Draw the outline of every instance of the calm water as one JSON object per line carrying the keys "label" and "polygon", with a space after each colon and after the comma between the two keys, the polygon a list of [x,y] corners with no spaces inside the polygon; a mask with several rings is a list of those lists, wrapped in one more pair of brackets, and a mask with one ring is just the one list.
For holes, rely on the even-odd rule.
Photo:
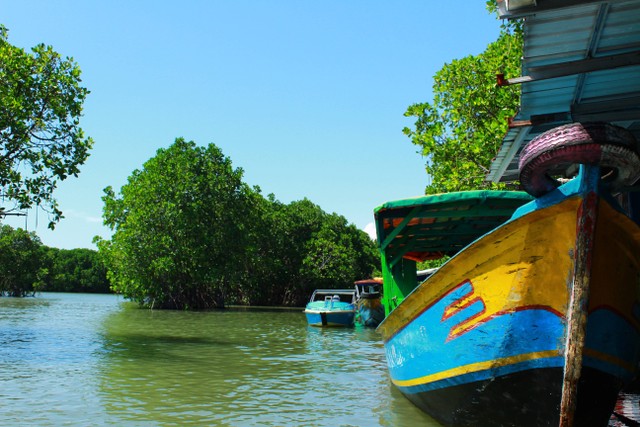
{"label": "calm water", "polygon": [[[61,294],[45,293],[36,298],[18,299],[0,297],[0,426],[180,426],[187,425],[210,426],[439,426],[390,386],[382,345],[372,329],[322,329],[308,327],[301,311],[262,311],[174,312],[141,310],[113,295]],[[635,420],[640,420],[639,395],[627,395],[615,410]],[[612,420],[611,426],[634,425]]]}
{"label": "calm water", "polygon": [[138,310],[115,295],[100,295],[44,293],[37,297],[24,299],[0,298],[0,425],[75,426],[117,425],[122,426],[208,425],[213,426],[438,426],[390,386],[382,345],[374,330],[361,328],[328,330],[308,327],[302,311],[259,311],[181,312]]}

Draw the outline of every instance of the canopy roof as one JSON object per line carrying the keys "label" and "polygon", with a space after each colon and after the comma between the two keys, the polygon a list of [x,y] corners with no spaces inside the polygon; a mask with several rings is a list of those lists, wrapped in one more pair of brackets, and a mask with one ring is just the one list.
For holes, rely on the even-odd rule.
{"label": "canopy roof", "polygon": [[533,198],[524,192],[501,191],[469,191],[425,196],[388,202],[374,209],[379,247],[383,250],[388,263],[392,266],[404,257],[417,261],[440,258],[446,255],[453,255],[475,240],[508,220],[516,209]]}
{"label": "canopy roof", "polygon": [[521,76],[506,76],[498,82],[521,85],[521,105],[486,178],[492,182],[518,180],[518,159],[520,151],[531,140],[544,131],[563,124],[582,121],[606,121],[628,129],[640,140],[640,0],[498,0],[502,18],[524,18],[524,50]]}
{"label": "canopy roof", "polygon": [[352,288],[348,289],[316,289],[313,294],[349,294],[349,295],[354,293],[356,291]]}

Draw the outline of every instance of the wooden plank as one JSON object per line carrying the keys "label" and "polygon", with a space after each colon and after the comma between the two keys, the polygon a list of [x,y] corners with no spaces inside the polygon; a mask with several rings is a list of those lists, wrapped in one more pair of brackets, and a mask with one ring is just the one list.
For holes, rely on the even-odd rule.
{"label": "wooden plank", "polygon": [[387,247],[399,233],[403,231],[405,227],[414,216],[419,212],[420,208],[418,205],[417,207],[413,208],[410,213],[406,216],[400,224],[391,231],[388,235],[384,236],[384,240],[381,245],[381,250],[386,250]]}
{"label": "wooden plank", "polygon": [[569,306],[567,314],[567,334],[565,348],[565,362],[560,410],[560,427],[574,427],[574,416],[577,405],[578,384],[582,368],[582,356],[585,340],[591,277],[591,270],[599,196],[594,192],[599,178],[599,168],[582,166],[582,178],[586,191],[591,190],[584,196],[578,216],[574,269]]}

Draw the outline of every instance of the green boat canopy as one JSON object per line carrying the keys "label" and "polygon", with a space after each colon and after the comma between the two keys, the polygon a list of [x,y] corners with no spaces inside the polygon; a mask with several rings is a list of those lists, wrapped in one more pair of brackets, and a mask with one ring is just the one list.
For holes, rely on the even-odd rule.
{"label": "green boat canopy", "polygon": [[532,200],[531,196],[524,192],[483,190],[430,195],[388,202],[381,205],[374,210],[379,247],[385,254],[387,260],[392,266],[403,258],[419,261],[440,258],[447,255],[453,255],[475,240],[508,220],[517,208]]}

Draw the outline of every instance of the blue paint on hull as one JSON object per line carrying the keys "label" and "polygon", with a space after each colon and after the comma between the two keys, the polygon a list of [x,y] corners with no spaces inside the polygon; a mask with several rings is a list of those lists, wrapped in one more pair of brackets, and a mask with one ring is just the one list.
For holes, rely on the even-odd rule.
{"label": "blue paint on hull", "polygon": [[[515,312],[496,317],[453,339],[448,339],[451,328],[459,322],[459,316],[472,315],[481,308],[475,303],[462,312],[441,322],[443,309],[465,291],[461,288],[421,314],[384,345],[391,376],[394,381],[412,381],[419,383],[408,386],[397,385],[405,393],[415,393],[469,382],[473,382],[529,369],[561,367],[563,363],[562,354],[548,354],[558,351],[564,340],[564,322],[559,316],[547,310],[533,309]],[[492,364],[488,369],[474,369],[470,372],[464,372],[463,367],[484,362]],[[537,353],[546,354],[548,356],[523,361],[519,356]],[[511,357],[514,363],[502,362]]]}
{"label": "blue paint on hull", "polygon": [[583,365],[591,367],[621,379],[625,383],[629,383],[634,379],[635,371],[634,361],[640,359],[640,332],[614,311],[604,308],[600,308],[592,312],[588,317],[585,347],[585,353],[583,357]]}
{"label": "blue paint on hull", "polygon": [[[449,339],[449,329],[462,319],[475,313],[481,308],[470,305],[467,312],[442,320],[443,308],[460,295],[455,293],[429,308],[384,344],[391,377],[395,381],[411,381],[409,385],[395,384],[401,392],[414,403],[446,425],[467,426],[557,426],[564,365],[563,355],[565,320],[555,313],[541,309],[529,309],[498,316],[453,339]],[[582,373],[578,388],[578,406],[575,426],[605,426],[621,384],[631,380],[636,370],[633,363],[640,353],[640,332],[625,319],[610,309],[600,308],[589,314]],[[521,361],[519,355],[537,353],[549,356]],[[482,366],[486,368],[464,373],[464,366]],[[451,372],[451,376],[440,377],[443,372]]]}
{"label": "blue paint on hull", "polygon": [[336,311],[314,312],[305,312],[308,324],[312,326],[339,326],[348,327],[354,325],[355,311]]}
{"label": "blue paint on hull", "polygon": [[369,306],[370,300],[365,300],[358,304],[358,310],[359,322],[365,326],[372,327],[377,327],[384,319],[384,307],[378,302],[377,306],[373,307]]}
{"label": "blue paint on hull", "polygon": [[309,325],[314,326],[353,326],[355,319],[356,309],[354,304],[345,302],[325,300],[327,301],[313,301],[308,303],[304,311]]}

